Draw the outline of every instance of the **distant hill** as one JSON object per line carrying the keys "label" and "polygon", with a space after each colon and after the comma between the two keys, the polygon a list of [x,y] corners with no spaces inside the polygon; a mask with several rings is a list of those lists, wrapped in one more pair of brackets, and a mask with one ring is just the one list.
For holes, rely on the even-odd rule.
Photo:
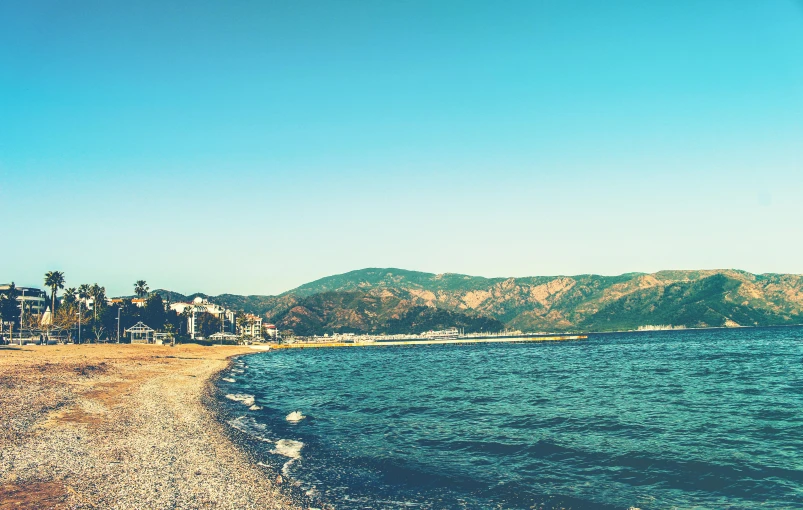
{"label": "distant hill", "polygon": [[[784,274],[757,275],[736,270],[662,271],[654,274],[630,273],[617,276],[586,275],[509,278],[487,278],[456,274],[435,274],[388,268],[370,268],[322,278],[277,296],[242,296],[226,294],[210,298],[226,306],[262,315],[283,329],[292,329],[298,334],[333,332],[394,332],[406,327],[435,329],[452,326],[464,327],[470,331],[509,328],[527,331],[603,331],[634,329],[646,325],[667,325],[693,327],[759,326],[803,323],[803,276]],[[181,296],[171,292],[171,298]]]}

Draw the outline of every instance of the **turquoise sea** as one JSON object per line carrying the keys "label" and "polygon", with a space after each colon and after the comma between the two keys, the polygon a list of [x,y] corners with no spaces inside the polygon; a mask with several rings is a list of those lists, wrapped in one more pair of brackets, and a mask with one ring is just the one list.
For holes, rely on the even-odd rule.
{"label": "turquoise sea", "polygon": [[[336,508],[643,508],[803,508],[803,327],[750,329],[700,330],[591,335],[588,341],[540,344],[347,348],[275,351],[238,358],[218,382],[224,417],[237,440],[259,461],[283,471],[286,483],[312,506],[332,505]],[[307,417],[296,424],[286,420],[287,414],[297,410]]]}

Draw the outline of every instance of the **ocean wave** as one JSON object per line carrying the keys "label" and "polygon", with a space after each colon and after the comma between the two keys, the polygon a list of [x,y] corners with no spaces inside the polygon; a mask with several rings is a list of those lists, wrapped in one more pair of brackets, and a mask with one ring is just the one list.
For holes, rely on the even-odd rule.
{"label": "ocean wave", "polygon": [[234,401],[240,402],[244,405],[248,407],[255,405],[254,395],[244,394],[227,394],[226,397],[227,398]]}
{"label": "ocean wave", "polygon": [[231,378],[222,378],[221,380],[225,382],[232,383],[236,382],[235,379]]}
{"label": "ocean wave", "polygon": [[247,435],[252,438],[262,442],[273,443],[267,436],[267,432],[268,430],[266,425],[257,421],[253,418],[249,416],[241,416],[227,422],[231,427]]}

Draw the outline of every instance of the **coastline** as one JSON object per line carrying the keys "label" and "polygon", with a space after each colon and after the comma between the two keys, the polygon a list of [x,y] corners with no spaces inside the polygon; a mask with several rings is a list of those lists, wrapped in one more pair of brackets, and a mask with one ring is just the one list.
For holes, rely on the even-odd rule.
{"label": "coastline", "polygon": [[247,458],[251,466],[264,471],[266,476],[273,480],[275,485],[279,485],[281,493],[300,508],[320,508],[324,510],[330,507],[325,503],[315,500],[307,493],[301,489],[298,482],[288,477],[282,470],[288,461],[280,455],[272,455],[274,448],[267,448],[264,439],[256,437],[253,432],[233,425],[232,421],[243,417],[241,403],[232,401],[226,397],[226,392],[218,383],[238,360],[256,354],[268,352],[263,350],[251,350],[230,356],[226,366],[208,379],[203,395],[203,404],[207,407],[225,435],[238,451]]}
{"label": "coastline", "polygon": [[0,509],[13,508],[299,508],[287,490],[281,490],[273,481],[276,474],[251,462],[247,450],[239,447],[217,416],[214,379],[232,363],[231,357],[255,352],[243,347],[108,345],[68,345],[43,347],[31,346],[0,350]]}

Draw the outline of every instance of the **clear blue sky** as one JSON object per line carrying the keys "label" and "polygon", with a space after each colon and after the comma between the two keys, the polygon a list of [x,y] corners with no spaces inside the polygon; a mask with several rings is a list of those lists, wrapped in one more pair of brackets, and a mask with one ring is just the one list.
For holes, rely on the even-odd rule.
{"label": "clear blue sky", "polygon": [[789,0],[611,1],[407,1],[69,2],[0,2],[0,212],[3,216],[0,279],[40,285],[45,270],[64,269],[68,285],[97,281],[113,293],[130,292],[136,279],[183,292],[277,293],[321,276],[372,266],[496,276],[598,273],[732,267],[755,272],[803,272],[803,2]]}

